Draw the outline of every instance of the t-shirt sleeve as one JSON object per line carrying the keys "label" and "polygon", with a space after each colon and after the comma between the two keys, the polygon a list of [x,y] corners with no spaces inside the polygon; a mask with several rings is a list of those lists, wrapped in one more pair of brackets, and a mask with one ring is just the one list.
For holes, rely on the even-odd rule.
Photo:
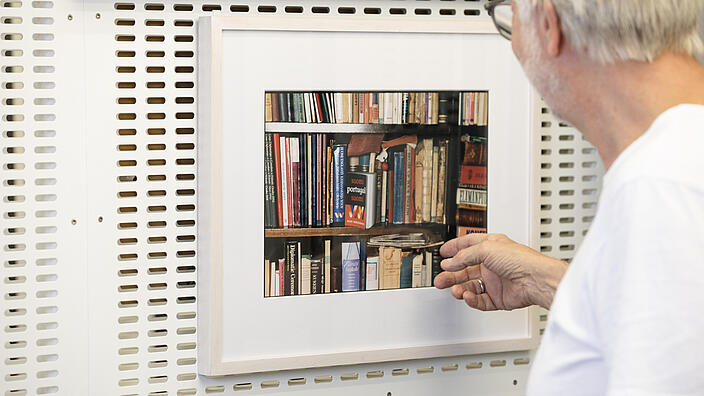
{"label": "t-shirt sleeve", "polygon": [[595,304],[594,310],[608,375],[608,396],[701,395],[704,390],[701,359],[704,354],[704,192],[669,181],[636,180],[625,184],[613,197],[615,205],[610,205],[615,226],[600,251],[601,263],[588,276],[589,291]]}

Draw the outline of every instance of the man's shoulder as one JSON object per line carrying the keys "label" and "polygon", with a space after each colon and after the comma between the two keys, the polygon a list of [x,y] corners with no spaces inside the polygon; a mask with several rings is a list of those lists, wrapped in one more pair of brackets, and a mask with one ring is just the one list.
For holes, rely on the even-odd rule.
{"label": "man's shoulder", "polygon": [[704,106],[696,105],[679,105],[663,113],[643,136],[637,140],[623,153],[627,154],[621,163],[615,164],[618,167],[611,172],[609,183],[616,187],[631,183],[636,180],[647,180],[660,181],[704,190],[704,149]]}

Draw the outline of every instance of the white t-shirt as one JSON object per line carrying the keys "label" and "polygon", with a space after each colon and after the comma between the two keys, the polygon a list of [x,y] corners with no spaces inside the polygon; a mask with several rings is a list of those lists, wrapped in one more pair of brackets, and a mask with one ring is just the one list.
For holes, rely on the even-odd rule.
{"label": "white t-shirt", "polygon": [[535,359],[528,385],[528,396],[563,396],[602,395],[615,396],[704,395],[704,106],[680,105],[663,112],[645,133],[620,154],[605,176],[597,215],[555,295],[545,333]]}

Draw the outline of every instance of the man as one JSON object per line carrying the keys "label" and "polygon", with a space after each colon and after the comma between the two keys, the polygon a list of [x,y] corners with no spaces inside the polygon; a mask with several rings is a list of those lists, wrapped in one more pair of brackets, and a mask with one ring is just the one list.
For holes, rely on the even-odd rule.
{"label": "man", "polygon": [[559,395],[704,395],[704,255],[704,69],[693,57],[703,49],[697,33],[697,20],[704,10],[704,0],[515,0],[494,2],[488,5],[503,36],[511,39],[513,48],[527,75],[557,116],[569,122],[596,146],[607,169],[598,210],[590,230],[571,265],[546,256],[499,235],[469,235],[447,242],[442,248],[444,271],[435,280],[436,288],[450,288],[453,296],[480,310],[509,310],[535,304],[551,309],[547,328],[532,368],[527,394],[536,396]]}

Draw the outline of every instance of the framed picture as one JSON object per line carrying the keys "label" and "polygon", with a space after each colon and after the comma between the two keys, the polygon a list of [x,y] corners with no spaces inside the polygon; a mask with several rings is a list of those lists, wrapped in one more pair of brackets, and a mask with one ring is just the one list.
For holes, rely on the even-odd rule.
{"label": "framed picture", "polygon": [[[337,292],[313,281],[281,296],[272,284],[278,254],[272,246],[283,246],[288,242],[323,243],[326,236],[343,251],[361,276],[373,276],[364,272],[365,260],[358,250],[374,236],[412,234],[415,228],[431,236],[428,245],[461,232],[459,206],[483,207],[487,231],[504,233],[516,241],[535,246],[537,221],[534,211],[537,190],[533,185],[535,140],[530,128],[530,87],[511,51],[510,43],[496,35],[490,20],[468,21],[424,19],[414,23],[392,19],[239,17],[213,17],[199,19],[198,282],[199,373],[210,376],[531,349],[537,345],[538,331],[533,308],[504,312],[478,312],[453,299],[448,290],[436,290],[427,277],[410,286],[382,284],[381,273],[373,287],[357,279]],[[414,157],[421,142],[439,152],[447,140],[445,180],[444,194],[432,192],[433,202],[448,204],[429,224],[406,204],[406,215],[378,224],[380,216],[365,225],[363,217],[355,229],[336,229],[322,211],[322,224],[306,226],[305,222],[277,223],[269,195],[271,168],[267,134],[280,134],[303,162],[306,157],[297,149],[309,136],[326,135],[330,145],[352,147],[351,133],[384,134],[382,145],[396,138],[417,138],[405,146],[406,159]],[[466,158],[463,133],[484,133],[473,141],[484,142],[485,187],[471,185],[477,195],[458,194],[462,166],[475,160]],[[275,119],[268,111],[272,97],[306,100],[301,113]],[[345,112],[350,101],[335,109],[338,98],[366,99],[371,118],[360,109],[358,119]],[[373,101],[381,98],[399,111],[386,119],[373,112]],[[435,93],[450,100],[455,112],[446,117],[432,104]],[[475,118],[462,116],[463,102],[475,98],[484,106]],[[424,114],[407,118],[411,97],[428,108]],[[382,152],[371,151],[373,161],[366,169],[371,174]],[[326,263],[315,259],[316,249],[311,258],[314,272]],[[363,166],[348,160],[348,170],[365,170]],[[393,148],[383,155],[394,159]]]}

